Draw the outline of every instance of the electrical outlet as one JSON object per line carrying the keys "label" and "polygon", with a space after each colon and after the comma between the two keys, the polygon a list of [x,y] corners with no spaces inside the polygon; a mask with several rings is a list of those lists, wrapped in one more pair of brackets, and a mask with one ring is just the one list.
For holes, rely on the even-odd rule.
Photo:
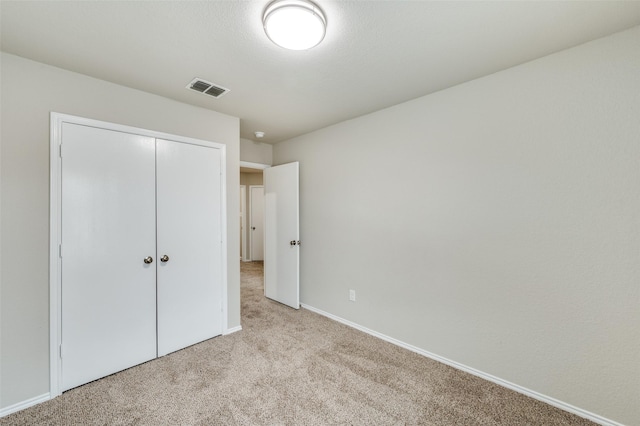
{"label": "electrical outlet", "polygon": [[349,300],[353,302],[357,301],[356,300],[356,294],[355,290],[349,290]]}

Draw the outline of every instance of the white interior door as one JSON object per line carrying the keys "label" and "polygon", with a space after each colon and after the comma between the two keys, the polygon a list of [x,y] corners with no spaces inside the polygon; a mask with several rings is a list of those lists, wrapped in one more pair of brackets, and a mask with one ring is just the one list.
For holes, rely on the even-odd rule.
{"label": "white interior door", "polygon": [[264,186],[250,186],[250,210],[251,208],[250,221],[251,259],[253,261],[260,261],[264,260]]}
{"label": "white interior door", "polygon": [[222,333],[222,265],[221,154],[219,149],[197,145],[157,139],[157,185],[158,325],[158,357]]}
{"label": "white interior door", "polygon": [[246,185],[240,185],[240,257],[242,261],[247,260],[246,227]]}
{"label": "white interior door", "polygon": [[[62,390],[66,390],[146,361],[156,357],[156,346],[155,171],[155,140],[152,138],[79,125],[64,123],[62,127],[62,218],[61,253],[62,276],[61,293]],[[145,258],[153,259],[152,263],[144,263]]]}
{"label": "white interior door", "polygon": [[265,208],[265,293],[267,297],[297,309],[299,308],[299,249],[300,245],[299,232],[299,162],[264,169]]}

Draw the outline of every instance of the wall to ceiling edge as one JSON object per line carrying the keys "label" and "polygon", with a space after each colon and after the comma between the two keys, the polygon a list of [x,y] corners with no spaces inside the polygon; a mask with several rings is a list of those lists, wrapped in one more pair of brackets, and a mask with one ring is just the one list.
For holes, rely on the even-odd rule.
{"label": "wall to ceiling edge", "polygon": [[[1,260],[0,409],[49,393],[49,279],[48,275],[49,219],[49,129],[51,111],[69,114],[163,132],[218,142],[226,145],[227,166],[227,251],[234,255],[239,249],[239,119],[28,60],[2,52],[1,59],[1,144],[0,165],[1,181],[0,240]],[[227,265],[228,281],[228,328],[240,326],[240,285],[238,256],[229,255]]]}
{"label": "wall to ceiling edge", "polygon": [[[607,419],[627,424],[640,424],[640,196],[640,26],[504,71],[274,145],[274,164],[300,161],[301,263],[301,301],[305,304],[413,346]],[[348,302],[348,289],[356,290],[357,302]]]}

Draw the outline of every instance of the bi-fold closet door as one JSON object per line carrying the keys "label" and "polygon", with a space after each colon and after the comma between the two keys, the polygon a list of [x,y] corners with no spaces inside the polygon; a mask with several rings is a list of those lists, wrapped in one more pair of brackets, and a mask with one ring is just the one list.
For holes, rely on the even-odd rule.
{"label": "bi-fold closet door", "polygon": [[167,140],[65,122],[62,126],[61,285],[61,338],[62,390],[66,390],[215,336],[222,333],[222,270],[221,151],[214,147]]}

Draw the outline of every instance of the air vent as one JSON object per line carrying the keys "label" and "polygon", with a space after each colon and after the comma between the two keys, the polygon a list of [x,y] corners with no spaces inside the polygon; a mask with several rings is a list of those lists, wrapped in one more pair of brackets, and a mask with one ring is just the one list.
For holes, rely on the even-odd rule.
{"label": "air vent", "polygon": [[192,90],[211,96],[215,98],[220,98],[231,90],[220,86],[199,78],[196,78],[188,84],[185,88]]}

